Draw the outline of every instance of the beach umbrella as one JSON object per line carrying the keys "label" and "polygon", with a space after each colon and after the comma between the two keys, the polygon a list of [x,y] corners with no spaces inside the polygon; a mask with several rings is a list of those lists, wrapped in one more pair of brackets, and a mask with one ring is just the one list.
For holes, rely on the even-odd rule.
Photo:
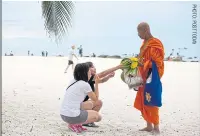
{"label": "beach umbrella", "polygon": [[65,34],[67,34],[70,27],[72,27],[72,18],[74,14],[74,3],[71,1],[42,1],[41,3],[42,11],[42,15],[44,18],[44,25],[46,30],[49,35],[49,37],[54,38],[57,43],[63,38]]}

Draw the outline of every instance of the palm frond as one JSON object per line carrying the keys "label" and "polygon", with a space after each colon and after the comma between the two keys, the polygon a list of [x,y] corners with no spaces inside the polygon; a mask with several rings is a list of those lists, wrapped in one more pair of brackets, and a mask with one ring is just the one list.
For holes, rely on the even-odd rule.
{"label": "palm frond", "polygon": [[45,28],[51,38],[53,36],[56,40],[56,42],[58,42],[62,39],[64,35],[68,33],[69,27],[72,27],[72,18],[74,14],[74,6],[73,2],[69,1],[42,1],[42,16],[44,17],[45,23],[44,21]]}

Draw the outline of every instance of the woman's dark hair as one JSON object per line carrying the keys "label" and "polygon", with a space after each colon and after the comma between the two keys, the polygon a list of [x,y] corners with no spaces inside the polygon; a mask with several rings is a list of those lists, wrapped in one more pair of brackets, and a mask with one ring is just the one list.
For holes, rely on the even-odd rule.
{"label": "woman's dark hair", "polygon": [[91,62],[86,62],[86,63],[89,67],[89,68],[93,67],[93,63]]}
{"label": "woman's dark hair", "polygon": [[86,81],[84,82],[88,82],[88,77],[89,65],[85,63],[80,63],[76,65],[74,71],[74,79],[78,81],[81,80]]}

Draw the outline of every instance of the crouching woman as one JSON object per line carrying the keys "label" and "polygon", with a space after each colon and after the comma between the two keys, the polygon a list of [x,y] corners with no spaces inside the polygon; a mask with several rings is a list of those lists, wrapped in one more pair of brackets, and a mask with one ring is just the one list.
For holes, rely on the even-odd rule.
{"label": "crouching woman", "polygon": [[91,72],[87,63],[80,63],[75,66],[74,73],[74,78],[69,85],[66,90],[63,100],[60,112],[62,120],[68,124],[68,128],[75,132],[79,133],[88,129],[82,127],[82,123],[83,124],[94,122],[97,122],[101,121],[101,116],[97,111],[91,110],[86,110],[89,109],[93,109],[89,107],[93,107],[93,103],[84,103],[83,101],[87,95],[88,95],[91,100],[94,101],[98,101],[98,97],[99,91],[98,89],[99,77],[96,77],[95,82],[95,87],[96,91],[94,93],[88,83],[88,81],[91,76]]}

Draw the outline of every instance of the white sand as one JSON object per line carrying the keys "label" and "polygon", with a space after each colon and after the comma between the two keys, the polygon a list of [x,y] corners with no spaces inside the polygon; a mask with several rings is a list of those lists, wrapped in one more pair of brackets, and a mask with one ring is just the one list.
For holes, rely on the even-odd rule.
{"label": "white sand", "polygon": [[[67,84],[72,77],[71,68],[67,74],[62,73],[67,65],[67,58],[61,57],[50,57],[46,58],[40,57],[3,57],[3,86],[2,99],[3,108],[2,110],[3,136],[16,136],[20,135],[27,136],[64,136],[77,135],[69,130],[61,119],[59,115],[60,106]],[[162,80],[163,84],[163,107],[160,109],[161,135],[172,136],[191,136],[200,135],[200,108],[199,104],[200,100],[200,63],[165,62],[165,73]],[[100,85],[100,96],[104,103],[101,113],[103,115],[103,119],[100,123],[96,123],[101,126],[98,128],[89,128],[88,132],[79,135],[92,136],[123,136],[127,135],[138,136],[152,135],[150,133],[144,132],[139,132],[138,129],[143,128],[145,124],[141,116],[139,111],[132,107],[136,92],[128,89],[128,87],[121,81],[120,76],[121,70],[116,72],[115,77],[106,83]],[[106,69],[119,64],[120,60],[116,59],[96,59],[82,58],[81,62],[88,60],[93,61],[99,72]]]}

